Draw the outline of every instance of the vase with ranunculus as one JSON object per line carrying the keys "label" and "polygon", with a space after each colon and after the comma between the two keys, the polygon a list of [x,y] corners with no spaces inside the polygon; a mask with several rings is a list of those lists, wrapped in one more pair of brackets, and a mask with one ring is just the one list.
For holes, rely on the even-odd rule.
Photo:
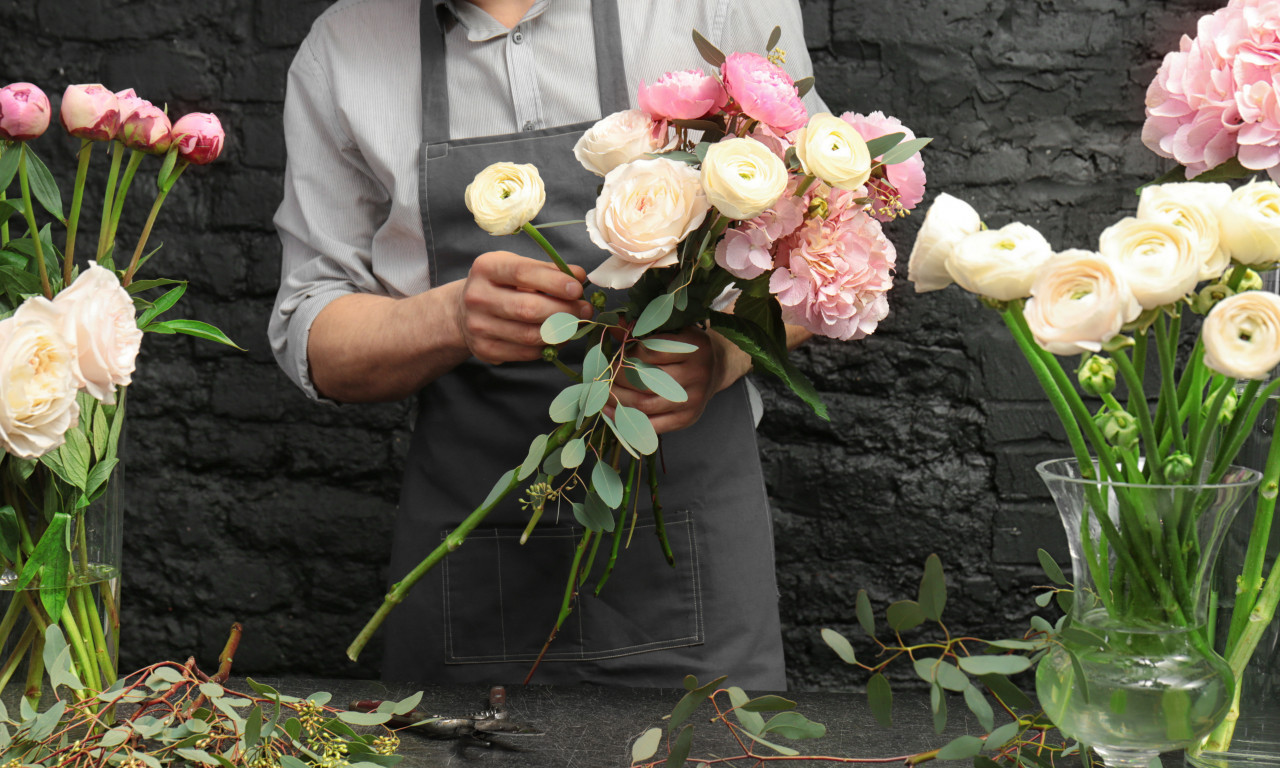
{"label": "vase with ranunculus", "polygon": [[[0,90],[0,449],[0,692],[18,688],[33,705],[51,680],[89,698],[116,682],[120,636],[121,522],[119,449],[125,418],[125,391],[132,379],[144,332],[182,333],[230,344],[225,335],[208,324],[186,319],[159,319],[184,295],[186,283],[175,279],[136,279],[138,270],[152,254],[144,250],[164,198],[189,165],[210,163],[222,148],[223,132],[213,115],[190,115],[171,125],[167,115],[129,90],[115,93],[98,84],[69,86],[63,96],[58,117],[67,134],[79,140],[78,167],[68,210],[54,178],[29,143],[43,136],[54,111],[45,93],[30,83],[15,83]],[[77,261],[77,239],[91,154],[98,144],[108,148],[109,168],[95,247],[80,246],[91,255]],[[154,201],[133,252],[116,252],[118,229],[129,193],[146,186]],[[133,185],[144,159],[155,154],[160,165],[154,183]],[[39,225],[38,208],[66,231],[56,239],[52,224]]]}

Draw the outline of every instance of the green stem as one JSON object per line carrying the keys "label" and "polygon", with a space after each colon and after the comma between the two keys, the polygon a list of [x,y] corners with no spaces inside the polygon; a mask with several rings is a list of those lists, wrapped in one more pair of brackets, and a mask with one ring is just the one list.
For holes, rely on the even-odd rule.
{"label": "green stem", "polygon": [[[1165,409],[1167,413],[1179,412],[1179,402],[1178,395],[1174,388],[1174,370],[1176,350],[1172,349],[1167,334],[1168,329],[1162,314],[1157,317],[1157,331],[1156,338],[1160,369],[1160,380],[1161,388],[1159,397],[1162,402],[1168,403]],[[1170,425],[1174,445],[1178,451],[1186,451],[1180,423]],[[1197,418],[1197,414],[1192,412],[1191,419]]]}
{"label": "green stem", "polygon": [[4,691],[26,653],[29,648],[38,636],[38,631],[35,623],[28,623],[9,656],[0,667],[0,691]]}
{"label": "green stem", "polygon": [[1273,431],[1262,478],[1257,489],[1255,511],[1244,562],[1237,580],[1236,595],[1227,637],[1226,652],[1230,654],[1247,625],[1263,585],[1262,576],[1277,499],[1277,491],[1280,487],[1280,422]]}
{"label": "green stem", "polygon": [[658,539],[664,557],[669,566],[675,567],[675,559],[667,537],[663,512],[659,497],[659,487],[657,465],[657,452],[646,456],[649,488],[653,515],[655,524],[655,533]]}
{"label": "green stem", "polygon": [[53,299],[53,294],[47,273],[40,234],[35,218],[29,184],[26,160],[26,144],[21,142],[19,150],[19,178],[24,208],[24,214],[33,243],[42,289],[46,298]]}
{"label": "green stem", "polygon": [[112,252],[112,259],[114,263],[114,247],[118,226],[129,191],[137,169],[142,161],[144,155],[141,151],[133,150],[114,197],[105,243],[106,250]]}
{"label": "green stem", "polygon": [[113,142],[112,160],[106,185],[99,232],[99,240],[95,258],[100,262],[107,256],[107,242],[111,229],[111,218],[114,207],[114,199],[116,192],[118,176],[124,148],[123,142]]}
{"label": "green stem", "polygon": [[622,502],[619,507],[619,515],[613,532],[610,555],[603,573],[593,593],[598,596],[611,575],[615,566],[620,547],[627,509],[633,496],[635,484],[640,465],[640,461],[632,461],[627,476]]}
{"label": "green stem", "polygon": [[796,191],[794,193],[794,197],[800,197],[804,195],[812,184],[816,179],[816,177],[812,175],[806,175],[797,187]]}
{"label": "green stem", "polygon": [[[128,267],[121,282],[123,287],[129,286],[137,269],[142,254],[160,210],[167,196],[170,186],[160,187]],[[185,168],[187,163],[184,161],[175,174],[180,174]]]}
{"label": "green stem", "polygon": [[44,671],[43,651],[44,647],[43,631],[38,631],[32,640],[28,657],[27,674],[25,684],[24,697],[33,710],[38,710],[41,695]]}
{"label": "green stem", "polygon": [[81,680],[87,687],[98,691],[102,690],[101,681],[97,672],[97,667],[92,654],[88,652],[88,648],[80,629],[79,621],[74,601],[68,601],[73,604],[68,606],[69,610],[64,610],[60,622],[66,636],[67,644],[72,650]]}
{"label": "green stem", "polygon": [[92,152],[93,144],[92,140],[84,139],[81,146],[71,209],[67,227],[67,236],[63,267],[63,283],[64,287],[71,284],[74,262],[74,253],[80,213],[89,162]]}
{"label": "green stem", "polygon": [[538,230],[530,223],[527,222],[520,228],[544,250],[560,270],[576,280],[577,278],[556,250]]}
{"label": "green stem", "polygon": [[[103,685],[108,687],[117,680],[116,660],[105,633],[102,615],[97,608],[95,592],[101,594],[111,590],[112,586],[110,578],[75,588],[80,590],[94,651]],[[113,640],[118,634],[118,624],[111,624]]]}
{"label": "green stem", "polygon": [[1163,476],[1158,459],[1158,442],[1152,421],[1148,402],[1145,396],[1141,377],[1127,355],[1121,351],[1112,356],[1129,390],[1130,413],[1137,417],[1146,455],[1149,459],[1146,466],[1155,482],[1162,482]]}

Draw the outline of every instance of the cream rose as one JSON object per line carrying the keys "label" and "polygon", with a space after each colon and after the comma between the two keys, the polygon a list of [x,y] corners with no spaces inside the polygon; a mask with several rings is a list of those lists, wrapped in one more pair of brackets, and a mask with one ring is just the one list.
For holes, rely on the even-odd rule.
{"label": "cream rose", "polygon": [[589,238],[612,256],[588,275],[590,281],[600,287],[619,289],[631,287],[648,268],[668,266],[677,262],[676,247],[687,235],[701,225],[711,207],[701,186],[699,172],[687,164],[662,158],[635,161],[618,167],[607,175],[595,206],[585,216]]}
{"label": "cream rose", "polygon": [[115,387],[130,385],[143,334],[137,325],[135,309],[131,298],[112,271],[90,262],[90,266],[71,285],[56,296],[53,303],[60,316],[60,327],[64,336],[72,344],[75,376],[88,394],[109,405],[115,403]]}
{"label": "cream rose", "polygon": [[829,113],[819,113],[812,116],[806,124],[797,133],[795,140],[797,156],[806,174],[814,176],[833,187],[846,190],[856,190],[870,178],[871,160],[867,146],[860,134],[847,122]]}
{"label": "cream rose", "polygon": [[24,302],[12,316],[0,322],[0,439],[6,452],[25,459],[37,458],[59,447],[65,440],[65,432],[79,417],[79,408],[76,397],[79,386],[74,374],[73,349],[58,330],[59,314],[50,301],[42,297],[33,297]]}
{"label": "cream rose", "polygon": [[1122,275],[1108,259],[1095,252],[1072,249],[1059,253],[1047,263],[1030,288],[1031,296],[1025,307],[1025,317],[1036,341],[1046,350],[1058,356],[1100,351],[1103,344],[1121,332],[1122,327],[1141,313],[1141,306],[1129,290]]}
{"label": "cream rose", "polygon": [[466,207],[470,210],[479,226],[493,235],[510,235],[537,216],[545,202],[545,187],[535,165],[500,162],[491,165],[482,170],[465,189],[464,196]]}
{"label": "cream rose", "polygon": [[657,123],[643,110],[625,110],[608,115],[597,122],[582,135],[574,146],[574,155],[584,168],[597,175],[604,176],[617,166],[643,158],[646,154],[663,152],[667,144],[667,132],[661,123]]}
{"label": "cream rose", "polygon": [[1178,226],[1186,231],[1201,265],[1200,280],[1216,279],[1226,270],[1230,260],[1228,255],[1220,246],[1220,212],[1230,198],[1232,188],[1224,183],[1179,182],[1143,187],[1137,212],[1137,219],[1160,221]]}
{"label": "cream rose", "polygon": [[1033,280],[1042,266],[1053,254],[1052,248],[1046,239],[1034,228],[1018,222],[1013,222],[998,230],[981,231],[965,236],[956,244],[945,265],[952,279],[966,290],[985,297],[1005,301],[1027,297]]}
{"label": "cream rose", "polygon": [[1235,190],[1220,215],[1222,247],[1235,262],[1251,266],[1268,266],[1280,260],[1280,189],[1274,181],[1254,181]]}
{"label": "cream rose", "polygon": [[784,162],[761,142],[751,138],[730,138],[710,145],[701,166],[701,183],[709,201],[721,214],[735,220],[752,219],[774,205],[785,191],[789,178]]}
{"label": "cream rose", "polygon": [[1122,272],[1131,292],[1145,310],[1175,303],[1194,291],[1200,277],[1202,263],[1185,228],[1162,222],[1128,217],[1105,229],[1099,238],[1099,252],[1113,262]]}
{"label": "cream rose", "polygon": [[967,203],[946,193],[940,193],[930,206],[915,240],[908,262],[908,278],[914,285],[916,292],[925,292],[943,289],[954,281],[947,269],[947,262],[959,241],[967,236],[980,231],[982,224],[978,213]]}
{"label": "cream rose", "polygon": [[1266,379],[1280,362],[1280,296],[1267,291],[1246,291],[1229,297],[1216,304],[1206,317],[1202,326],[1201,334],[1204,347],[1204,362],[1211,369],[1227,376],[1239,379]]}

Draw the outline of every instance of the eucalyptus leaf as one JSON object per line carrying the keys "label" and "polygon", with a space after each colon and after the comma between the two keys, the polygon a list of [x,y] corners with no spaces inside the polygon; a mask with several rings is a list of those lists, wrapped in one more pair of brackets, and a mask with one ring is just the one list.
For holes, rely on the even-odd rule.
{"label": "eucalyptus leaf", "polygon": [[246,749],[250,750],[256,747],[261,738],[263,722],[263,711],[261,706],[255,704],[246,717],[245,725],[243,735]]}
{"label": "eucalyptus leaf", "polygon": [[1066,586],[1070,585],[1061,568],[1052,556],[1045,549],[1041,548],[1037,550],[1037,557],[1042,569],[1051,581],[1055,584],[1061,586]]}
{"label": "eucalyptus leaf", "polygon": [[1003,675],[993,673],[980,676],[981,682],[1005,705],[1014,709],[1033,709],[1035,705],[1031,698]]}
{"label": "eucalyptus leaf", "polygon": [[905,133],[899,132],[884,135],[870,140],[866,142],[869,155],[873,158],[877,158],[898,145],[905,137]]}
{"label": "eucalyptus leaf", "polygon": [[189,761],[208,766],[219,766],[220,762],[204,750],[196,748],[178,748],[173,750],[177,755]]}
{"label": "eucalyptus leaf", "polygon": [[900,633],[916,627],[923,623],[926,617],[917,601],[903,600],[891,604],[886,611],[886,618],[889,625],[893,630]]}
{"label": "eucalyptus leaf", "polygon": [[775,743],[753,733],[748,732],[744,734],[754,741],[767,747],[784,756],[797,756],[801,753],[796,749]]}
{"label": "eucalyptus leaf", "polygon": [[1005,649],[1018,650],[1037,650],[1044,646],[1043,642],[1014,639],[1003,639],[997,640],[987,641],[987,644],[992,647]]}
{"label": "eucalyptus leaf", "polygon": [[384,724],[389,721],[391,717],[391,713],[369,712],[358,712],[342,711],[337,714],[337,717],[344,722],[352,725],[363,726],[371,726]]}
{"label": "eucalyptus leaf", "polygon": [[631,334],[637,336],[644,336],[660,327],[670,318],[674,308],[675,298],[673,294],[667,293],[659,296],[648,303],[637,320]]}
{"label": "eucalyptus leaf", "polygon": [[796,702],[777,695],[768,694],[749,700],[740,707],[745,710],[757,712],[793,710],[796,706]]}
{"label": "eucalyptus leaf", "polygon": [[931,690],[931,706],[933,713],[933,721],[935,732],[940,734],[944,732],[946,725],[948,714],[948,707],[946,697],[943,695],[941,687],[936,685]]}
{"label": "eucalyptus leaf", "polygon": [[658,728],[650,728],[632,744],[631,755],[633,764],[643,762],[655,755],[662,739],[662,730]]}
{"label": "eucalyptus leaf", "polygon": [[856,595],[855,606],[855,615],[860,625],[866,634],[874,639],[875,636],[875,625],[874,614],[868,594],[865,589],[860,589]]}
{"label": "eucalyptus leaf", "polygon": [[129,738],[131,734],[131,729],[127,726],[116,726],[106,731],[98,740],[98,745],[104,747],[113,747],[125,743]]}
{"label": "eucalyptus leaf", "polygon": [[1090,687],[1088,678],[1085,673],[1082,665],[1077,654],[1068,649],[1067,653],[1077,685],[1075,687],[1079,694],[1082,702],[1086,704],[1090,702]]}
{"label": "eucalyptus leaf", "polygon": [[693,29],[692,35],[695,46],[704,60],[713,66],[718,68],[722,66],[726,59],[725,54],[721,51],[697,30]]}
{"label": "eucalyptus leaf", "polygon": [[716,689],[722,683],[726,680],[728,676],[721,676],[705,684],[690,690],[683,696],[672,711],[667,726],[668,733],[674,732],[677,727],[688,719],[692,714]]}
{"label": "eucalyptus leaf", "polygon": [[549,416],[555,423],[567,423],[575,421],[581,411],[579,405],[580,397],[587,385],[576,383],[568,386],[554,397],[548,409]]}
{"label": "eucalyptus leaf", "polygon": [[542,324],[540,328],[541,339],[547,344],[552,345],[560,344],[569,341],[577,331],[579,325],[582,321],[576,316],[563,312],[558,312],[548,317]]}
{"label": "eucalyptus leaf", "polygon": [[746,710],[740,708],[750,700],[750,699],[740,687],[731,686],[727,689],[730,699],[730,703],[734,706],[733,713],[744,730],[750,734],[757,735],[761,733],[764,726],[764,719],[760,714]]}
{"label": "eucalyptus leaf", "polygon": [[656,451],[659,443],[657,435],[647,415],[636,409],[621,405],[617,405],[613,419],[617,432],[629,445],[642,454],[649,455]]}
{"label": "eucalyptus leaf", "polygon": [[672,354],[683,354],[695,352],[700,348],[696,345],[670,339],[650,337],[637,340],[641,345],[653,351]]}
{"label": "eucalyptus leaf", "polygon": [[935,554],[930,554],[927,559],[918,592],[918,600],[920,608],[926,618],[939,622],[946,602],[947,592],[940,558]]}
{"label": "eucalyptus leaf", "polygon": [[549,435],[542,434],[535,437],[530,445],[526,456],[517,473],[517,479],[523,481],[535,472],[541,464],[546,452]]}
{"label": "eucalyptus leaf", "polygon": [[594,491],[589,491],[583,504],[574,504],[573,508],[576,517],[583,526],[593,531],[613,532],[615,525],[615,521],[611,507]]}
{"label": "eucalyptus leaf", "polygon": [[884,154],[880,161],[887,165],[892,165],[904,162],[916,154],[925,146],[929,144],[932,140],[931,138],[917,138],[900,143]]}
{"label": "eucalyptus leaf", "polygon": [[623,496],[623,485],[617,470],[604,461],[597,461],[592,471],[592,486],[602,499],[611,509],[615,509],[621,504]]}
{"label": "eucalyptus leaf", "polygon": [[984,731],[990,731],[994,726],[994,712],[992,707],[980,690],[972,684],[964,688],[963,694],[966,705],[978,720]]}
{"label": "eucalyptus leaf", "polygon": [[764,726],[763,733],[773,733],[789,739],[797,740],[823,737],[826,733],[826,728],[823,724],[812,721],[799,712],[787,711],[778,714],[768,720]]}
{"label": "eucalyptus leaf", "polygon": [[850,642],[844,636],[837,632],[828,628],[821,629],[821,636],[825,643],[836,652],[839,657],[847,664],[853,665],[857,663],[855,652]]}
{"label": "eucalyptus leaf", "polygon": [[682,768],[690,752],[693,733],[693,725],[686,725],[677,736],[669,750],[669,755],[665,763],[666,768]]}
{"label": "eucalyptus leaf", "polygon": [[36,716],[28,732],[28,738],[32,741],[43,741],[49,738],[57,727],[66,708],[66,703],[59,698],[43,712]]}
{"label": "eucalyptus leaf", "polygon": [[798,96],[802,98],[813,88],[815,81],[813,75],[798,79],[794,83],[796,90]]}
{"label": "eucalyptus leaf", "polygon": [[768,38],[764,48],[764,52],[766,56],[776,47],[781,37],[781,26],[775,26],[772,30]]}
{"label": "eucalyptus leaf", "polygon": [[610,388],[610,382],[606,380],[600,380],[586,384],[580,399],[581,415],[585,417],[591,417],[598,413],[608,403]]}
{"label": "eucalyptus leaf", "polygon": [[515,478],[515,470],[508,470],[499,478],[486,497],[480,506],[487,507],[496,502],[505,495],[509,491],[509,487]]}
{"label": "eucalyptus leaf", "polygon": [[657,395],[671,402],[682,403],[687,402],[688,398],[687,392],[676,380],[660,367],[629,357],[627,361],[640,378],[645,388]]}
{"label": "eucalyptus leaf", "polygon": [[585,354],[582,369],[582,373],[584,382],[596,381],[605,379],[610,369],[609,359],[604,353],[602,344],[597,344],[589,348]]}
{"label": "eucalyptus leaf", "polygon": [[583,438],[574,438],[566,443],[560,452],[559,461],[562,467],[571,469],[580,466],[585,458],[586,452],[586,444]]}
{"label": "eucalyptus leaf", "polygon": [[993,673],[1006,674],[1016,674],[1030,668],[1030,660],[1024,656],[1012,655],[993,655],[989,656],[963,656],[959,658],[959,666],[963,671],[976,675],[983,675]]}
{"label": "eucalyptus leaf", "polygon": [[999,727],[989,732],[984,742],[984,750],[990,751],[1001,749],[1020,733],[1021,725],[1016,719]]}
{"label": "eucalyptus leaf", "polygon": [[869,706],[877,721],[884,727],[890,727],[892,723],[892,691],[888,680],[880,673],[876,673],[867,682],[867,694]]}

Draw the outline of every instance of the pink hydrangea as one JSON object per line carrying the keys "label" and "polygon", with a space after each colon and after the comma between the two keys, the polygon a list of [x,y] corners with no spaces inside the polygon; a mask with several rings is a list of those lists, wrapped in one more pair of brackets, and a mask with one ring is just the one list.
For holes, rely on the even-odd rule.
{"label": "pink hydrangea", "polygon": [[802,127],[808,118],[807,111],[800,99],[793,80],[779,67],[761,55],[747,52],[737,52],[728,55],[721,68],[725,89],[740,111],[780,132],[788,132]]}
{"label": "pink hydrangea", "polygon": [[774,243],[792,233],[803,223],[811,193],[797,197],[793,194],[799,181],[794,179],[788,185],[787,190],[774,206],[753,219],[740,222],[726,232],[716,248],[716,260],[719,265],[735,276],[742,279],[753,279],[774,268],[773,249]]}
{"label": "pink hydrangea", "polygon": [[[903,212],[912,210],[924,197],[926,179],[923,158],[919,152],[905,161],[884,167],[886,186],[880,179],[872,178],[869,192],[879,200],[878,210],[872,213],[879,221],[889,221]],[[866,115],[847,112],[841,115],[842,119],[854,128],[864,140],[868,141],[883,136],[896,133],[905,133],[903,141],[915,140],[915,134],[898,119],[878,111]]]}
{"label": "pink hydrangea", "polygon": [[728,102],[728,96],[718,79],[698,69],[668,72],[663,75],[651,86],[641,81],[638,92],[638,106],[656,120],[694,119],[718,112]]}
{"label": "pink hydrangea", "polygon": [[892,286],[892,270],[896,257],[895,249],[884,235],[879,221],[873,218],[857,200],[862,191],[836,191],[829,194],[827,217],[810,217],[792,234],[780,241],[775,250],[778,267],[770,277],[770,290],[778,299],[785,322],[799,325],[816,334],[842,340],[858,339],[869,335],[888,314],[887,293]]}

